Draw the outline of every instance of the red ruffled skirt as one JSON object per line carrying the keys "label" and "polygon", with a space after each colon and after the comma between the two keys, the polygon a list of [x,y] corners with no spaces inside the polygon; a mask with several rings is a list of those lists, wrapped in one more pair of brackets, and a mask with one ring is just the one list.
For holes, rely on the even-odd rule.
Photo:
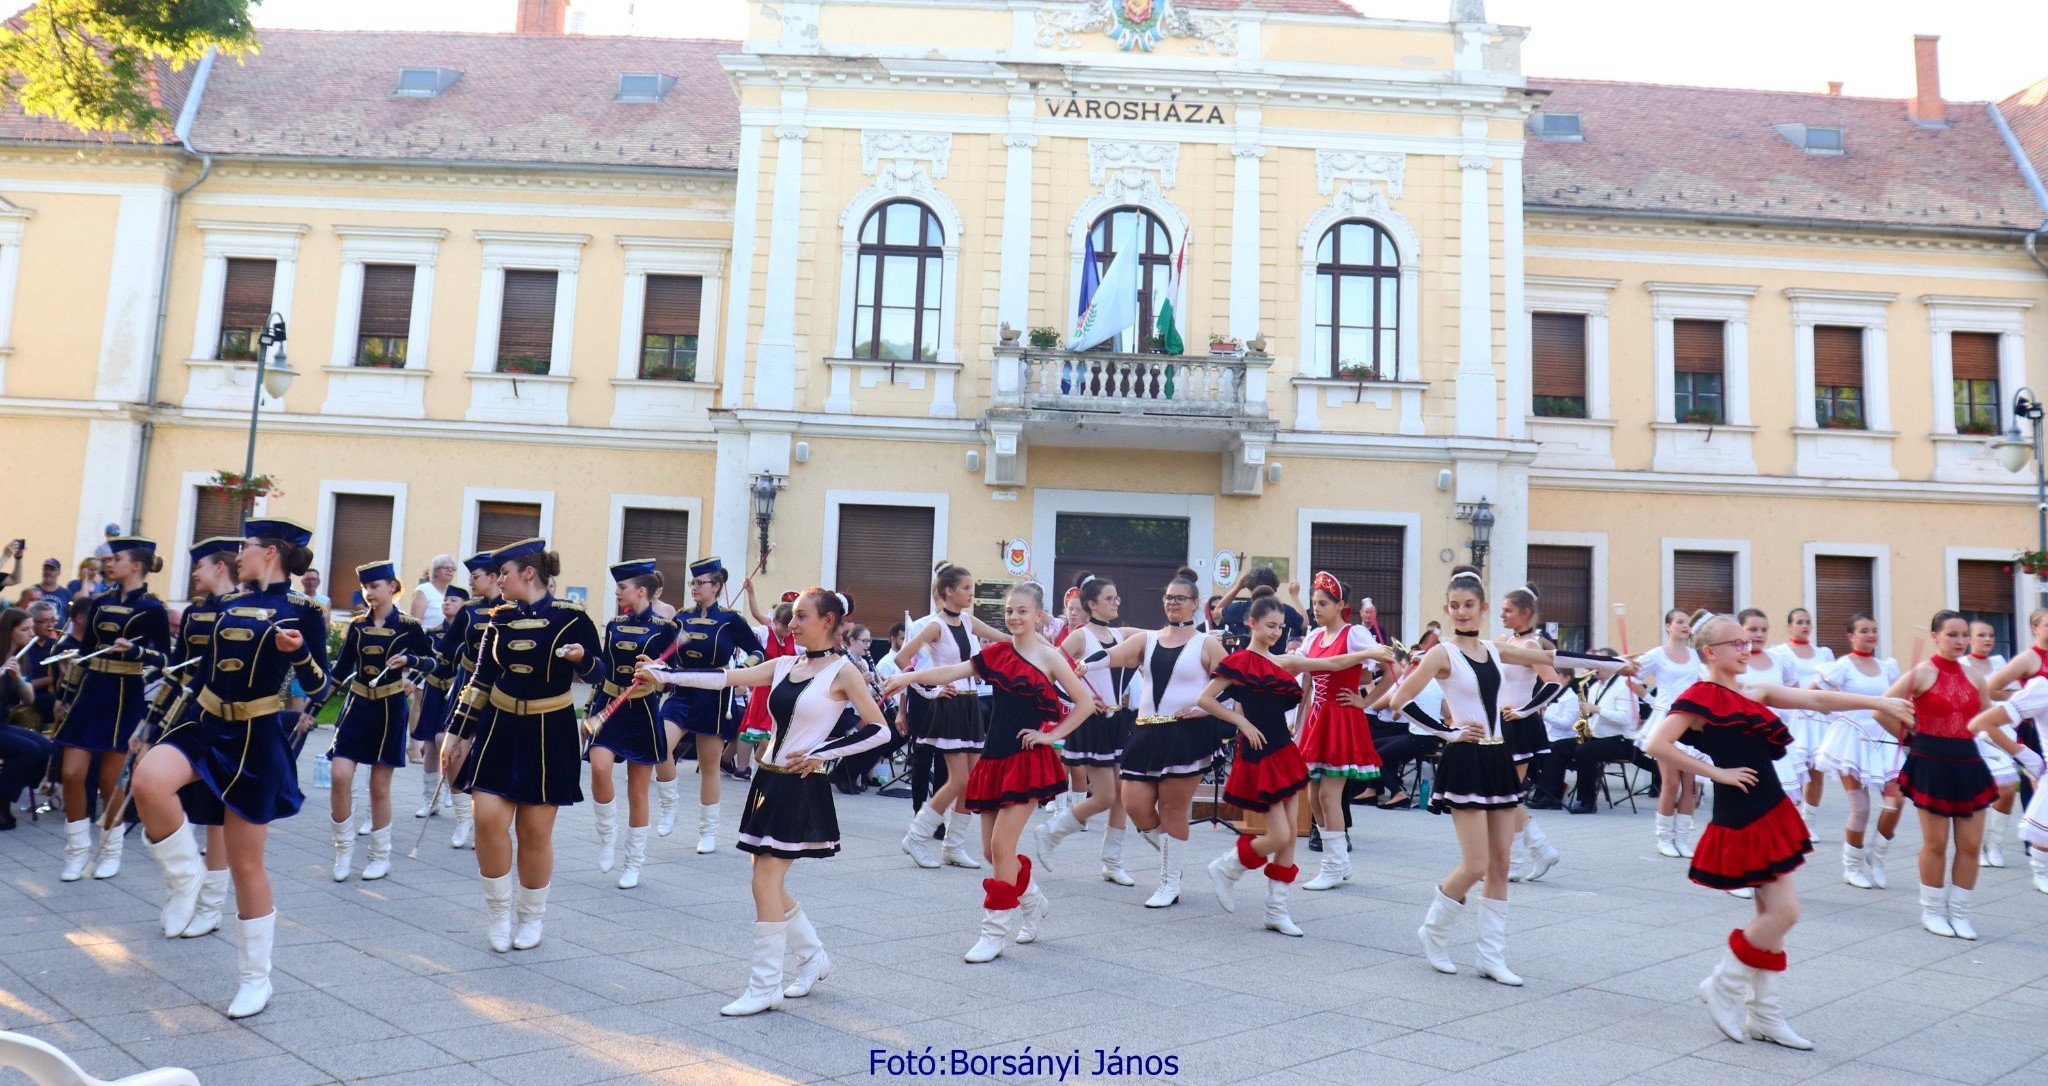
{"label": "red ruffled skirt", "polygon": [[1042,804],[1068,789],[1067,770],[1051,746],[1038,746],[1000,757],[982,757],[975,763],[966,783],[964,799],[967,810],[974,812],[993,812],[1007,806],[1025,803]]}
{"label": "red ruffled skirt", "polygon": [[1715,889],[1728,890],[1760,886],[1801,867],[1813,847],[1803,819],[1790,799],[1783,799],[1751,824],[1737,828],[1711,821],[1696,846],[1689,877],[1697,884]]}
{"label": "red ruffled skirt", "polygon": [[1298,736],[1301,758],[1315,775],[1363,780],[1375,779],[1380,775],[1381,759],[1377,753],[1368,718],[1362,711],[1341,703],[1318,702]]}
{"label": "red ruffled skirt", "polygon": [[1992,805],[1997,798],[1998,786],[1973,739],[1930,736],[1915,733],[1899,777],[1901,792],[1919,808],[1946,817],[1967,817]]}
{"label": "red ruffled skirt", "polygon": [[1240,737],[1224,793],[1225,801],[1246,810],[1262,812],[1303,790],[1307,784],[1309,767],[1296,743],[1287,742],[1274,749],[1267,749],[1255,762],[1246,757],[1249,752]]}

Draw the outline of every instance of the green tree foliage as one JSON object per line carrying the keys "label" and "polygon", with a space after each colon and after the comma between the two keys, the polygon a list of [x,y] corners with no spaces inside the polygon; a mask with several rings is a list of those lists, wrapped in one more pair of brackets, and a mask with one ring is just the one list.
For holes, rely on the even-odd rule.
{"label": "green tree foliage", "polygon": [[159,61],[180,69],[212,48],[237,57],[256,49],[251,6],[261,0],[39,0],[0,29],[0,97],[14,101],[28,114],[56,119],[88,132],[125,133],[144,140],[160,140],[172,117],[152,99],[151,72]]}

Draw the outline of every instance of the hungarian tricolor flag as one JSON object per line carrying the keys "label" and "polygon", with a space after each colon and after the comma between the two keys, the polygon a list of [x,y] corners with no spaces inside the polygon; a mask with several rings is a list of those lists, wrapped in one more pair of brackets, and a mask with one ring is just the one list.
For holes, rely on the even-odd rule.
{"label": "hungarian tricolor flag", "polygon": [[1163,352],[1169,355],[1184,355],[1184,343],[1175,308],[1175,299],[1181,295],[1188,241],[1188,236],[1184,234],[1181,247],[1174,257],[1165,298],[1159,312],[1156,327]]}

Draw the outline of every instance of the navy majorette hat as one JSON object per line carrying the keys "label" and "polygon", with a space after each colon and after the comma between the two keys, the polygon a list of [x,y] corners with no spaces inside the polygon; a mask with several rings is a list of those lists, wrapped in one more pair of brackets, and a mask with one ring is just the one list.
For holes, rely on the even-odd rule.
{"label": "navy majorette hat", "polygon": [[657,561],[653,559],[634,559],[622,561],[611,566],[610,573],[615,581],[623,582],[633,578],[652,575],[657,572]]}
{"label": "navy majorette hat", "polygon": [[688,568],[691,577],[696,578],[724,572],[725,568],[720,558],[714,556],[703,558],[691,563]]}
{"label": "navy majorette hat", "polygon": [[313,534],[311,530],[291,520],[275,517],[246,520],[244,528],[247,538],[272,539],[287,542],[299,547],[309,547]]}
{"label": "navy majorette hat", "polygon": [[377,581],[395,581],[399,579],[394,563],[388,560],[369,563],[357,567],[356,572],[359,583],[366,584]]}
{"label": "navy majorette hat", "polygon": [[192,544],[188,551],[190,560],[195,563],[206,558],[238,552],[242,544],[242,539],[234,537],[211,537]]}
{"label": "navy majorette hat", "polygon": [[493,553],[489,551],[481,551],[464,560],[463,564],[469,573],[494,571],[497,567],[496,559]]}
{"label": "navy majorette hat", "polygon": [[458,586],[450,585],[444,592],[444,597],[462,600],[466,600],[470,598],[468,591]]}
{"label": "navy majorette hat", "polygon": [[493,564],[499,566],[509,560],[533,557],[544,554],[547,550],[546,540],[536,537],[515,542],[495,551],[492,556]]}
{"label": "navy majorette hat", "polygon": [[114,552],[125,552],[132,551],[154,556],[157,546],[156,541],[137,536],[116,536],[108,538],[107,543]]}

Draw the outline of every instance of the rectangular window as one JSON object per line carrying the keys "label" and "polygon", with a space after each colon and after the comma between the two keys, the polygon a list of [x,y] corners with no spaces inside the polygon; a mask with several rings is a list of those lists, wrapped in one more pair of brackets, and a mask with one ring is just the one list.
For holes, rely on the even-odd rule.
{"label": "rectangular window", "polygon": [[224,361],[256,361],[260,347],[259,340],[271,310],[276,264],[275,260],[229,258],[223,294],[221,324],[216,357]]}
{"label": "rectangular window", "polygon": [[2012,562],[1992,560],[1964,560],[1957,563],[1958,594],[1958,610],[1973,622],[1985,622],[1992,626],[1997,636],[1996,654],[2011,657],[2017,640],[2014,607],[2014,568]]}
{"label": "rectangular window", "polygon": [[1814,557],[1815,603],[1815,640],[1841,656],[1850,652],[1847,632],[1850,616],[1859,613],[1875,615],[1874,571],[1875,559],[1868,557],[1829,555],[1818,555]]}
{"label": "rectangular window", "polygon": [[697,276],[647,275],[644,301],[642,357],[639,376],[643,380],[695,381],[702,288],[702,278]]}
{"label": "rectangular window", "polygon": [[1593,647],[1594,621],[1592,599],[1592,547],[1532,545],[1527,548],[1528,584],[1539,593],[1539,611],[1544,628],[1562,650],[1582,653]]}
{"label": "rectangular window", "polygon": [[415,275],[414,266],[370,264],[364,267],[362,301],[359,313],[355,364],[359,366],[401,369],[406,364]]}
{"label": "rectangular window", "polygon": [[1530,316],[1532,328],[1532,413],[1537,417],[1583,418],[1587,416],[1587,353],[1586,317],[1581,314],[1534,313]]}
{"label": "rectangular window", "polygon": [[1691,612],[1704,609],[1720,614],[1733,614],[1735,610],[1735,553],[1719,551],[1681,551],[1673,551],[1672,562],[1673,608]]}
{"label": "rectangular window", "polygon": [[497,372],[534,375],[549,373],[551,366],[558,273],[553,271],[507,269],[504,273],[504,292],[499,331]]}
{"label": "rectangular window", "polygon": [[188,544],[215,537],[241,537],[245,509],[235,499],[232,491],[227,488],[203,486],[196,488],[193,534]]}
{"label": "rectangular window", "polygon": [[362,606],[356,570],[360,565],[391,559],[391,531],[395,498],[387,495],[338,494],[334,498],[332,540],[326,591],[335,613],[346,614]]}
{"label": "rectangular window", "polygon": [[528,503],[486,501],[478,503],[475,544],[479,551],[494,550],[512,543],[539,536],[542,510],[540,504]]}
{"label": "rectangular window", "polygon": [[629,508],[623,510],[620,551],[615,560],[653,558],[663,578],[665,597],[679,600],[685,598],[690,557],[689,540],[689,512],[681,510]]}
{"label": "rectangular window", "polygon": [[1316,523],[1311,526],[1310,561],[1312,570],[1328,570],[1347,586],[1352,607],[1362,609],[1365,599],[1371,599],[1377,611],[1379,627],[1387,639],[1402,638],[1405,527],[1362,524]]}
{"label": "rectangular window", "polygon": [[935,512],[930,506],[839,505],[838,549],[834,588],[851,596],[867,624],[884,630],[906,612],[919,616],[929,613]]}
{"label": "rectangular window", "polygon": [[1864,429],[1866,425],[1863,397],[1864,375],[1863,328],[1821,325],[1813,328],[1814,346],[1815,417],[1818,427],[1833,429]]}
{"label": "rectangular window", "polygon": [[1951,336],[1951,354],[1955,426],[1958,433],[1988,435],[1998,432],[2001,395],[1999,376],[1999,337],[1996,333],[1954,332]]}
{"label": "rectangular window", "polygon": [[1678,318],[1673,321],[1674,343],[1674,417],[1677,421],[1697,424],[1718,425],[1726,422],[1724,394],[1725,366],[1725,321]]}

